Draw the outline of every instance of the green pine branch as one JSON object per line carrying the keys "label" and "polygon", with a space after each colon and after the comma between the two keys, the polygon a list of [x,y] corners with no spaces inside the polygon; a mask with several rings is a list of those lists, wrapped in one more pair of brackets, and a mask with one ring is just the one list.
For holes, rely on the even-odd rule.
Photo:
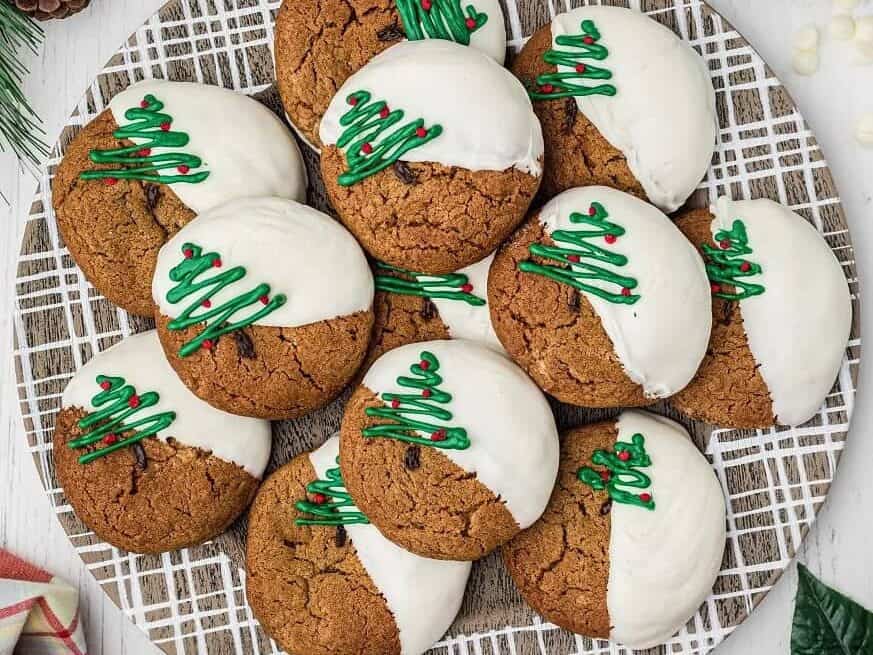
{"label": "green pine branch", "polygon": [[38,166],[41,157],[47,156],[49,151],[43,139],[45,133],[41,126],[41,120],[24,96],[22,89],[23,78],[29,72],[19,59],[20,49],[26,47],[35,54],[43,38],[43,31],[32,19],[18,11],[15,7],[6,2],[0,2],[0,151],[11,150],[20,160],[25,159]]}

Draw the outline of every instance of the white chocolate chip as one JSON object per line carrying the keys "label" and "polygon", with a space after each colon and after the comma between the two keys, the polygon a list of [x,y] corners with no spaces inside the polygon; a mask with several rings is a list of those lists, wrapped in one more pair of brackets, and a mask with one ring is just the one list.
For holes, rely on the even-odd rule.
{"label": "white chocolate chip", "polygon": [[834,0],[833,4],[836,11],[848,12],[852,12],[857,8],[859,4],[859,0]]}
{"label": "white chocolate chip", "polygon": [[859,41],[868,42],[873,42],[873,16],[864,16],[855,20],[855,39]]}
{"label": "white chocolate chip", "polygon": [[817,49],[819,41],[819,32],[815,26],[808,26],[799,30],[794,34],[793,41],[793,50],[803,52],[813,51]]}
{"label": "white chocolate chip", "polygon": [[811,51],[798,51],[794,53],[792,61],[794,70],[800,75],[809,76],[817,72],[819,65],[819,59],[817,51],[813,50]]}
{"label": "white chocolate chip", "polygon": [[873,111],[862,116],[858,122],[856,130],[856,138],[861,144],[867,147],[873,147]]}
{"label": "white chocolate chip", "polygon": [[848,15],[837,15],[832,18],[829,27],[829,32],[832,38],[839,40],[850,40],[854,37],[856,28],[854,19]]}

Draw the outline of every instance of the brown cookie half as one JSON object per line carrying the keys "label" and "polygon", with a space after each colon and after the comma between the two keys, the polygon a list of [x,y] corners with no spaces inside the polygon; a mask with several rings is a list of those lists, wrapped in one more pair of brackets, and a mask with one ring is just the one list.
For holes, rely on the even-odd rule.
{"label": "brown cookie half", "polygon": [[175,440],[163,441],[153,437],[144,439],[136,446],[121,449],[85,464],[79,463],[78,458],[103,446],[99,443],[82,449],[69,448],[68,443],[85,433],[77,424],[87,413],[82,408],[65,408],[58,413],[53,441],[53,455],[58,481],[76,514],[98,537],[119,548],[138,553],[159,553],[200,544],[223,532],[245,509],[254,497],[260,481],[240,467],[199,449],[186,446]]}
{"label": "brown cookie half", "polygon": [[653,400],[645,396],[643,388],[628,377],[599,318],[585,296],[574,288],[544,276],[525,273],[518,269],[519,262],[530,259],[529,246],[534,243],[555,245],[540,222],[538,214],[534,214],[498,251],[490,272],[488,287],[488,300],[494,329],[504,347],[516,363],[524,369],[543,390],[563,402],[585,407],[649,406]]}
{"label": "brown cookie half", "polygon": [[[713,320],[709,348],[696,376],[689,385],[670,399],[670,404],[689,417],[717,425],[742,429],[771,427],[776,421],[769,392],[750,349],[744,328],[740,304],[713,295]],[[716,246],[711,229],[713,216],[708,209],[696,209],[677,217],[676,225],[701,252],[703,243]]]}
{"label": "brown cookie half", "polygon": [[[541,192],[544,201],[565,190],[576,187],[599,185],[612,187],[645,199],[646,195],[641,184],[631,172],[624,155],[608,142],[578,108],[574,97],[549,100],[533,100],[534,110],[541,122],[545,147],[545,161]],[[536,78],[543,73],[556,73],[557,67],[542,60],[544,53],[552,47],[551,25],[547,24],[532,35],[514,61],[511,70],[527,88],[536,88]]]}

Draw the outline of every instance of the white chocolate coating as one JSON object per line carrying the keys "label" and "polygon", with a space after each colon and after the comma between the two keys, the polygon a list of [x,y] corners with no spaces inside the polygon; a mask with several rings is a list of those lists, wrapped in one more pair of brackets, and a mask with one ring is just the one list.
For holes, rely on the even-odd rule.
{"label": "white chocolate coating", "polygon": [[182,444],[211,452],[216,457],[238,465],[254,477],[261,478],[269,458],[272,440],[271,426],[268,421],[233,415],[214,408],[191,393],[180,380],[165,358],[156,333],[154,330],[130,336],[95,356],[79,369],[67,385],[62,398],[62,408],[81,408],[90,413],[96,410],[90,402],[101,390],[96,380],[98,375],[123,377],[140,394],[151,391],[159,393],[159,402],[146,410],[150,414],[171,411],[176,412],[176,419],[167,427],[154,436],[163,440],[172,437]]}
{"label": "white chocolate coating", "polygon": [[[397,626],[401,645],[401,655],[420,655],[429,649],[449,628],[460,607],[471,568],[471,563],[428,559],[412,554],[389,541],[371,524],[354,524],[344,526],[359,559],[393,615]],[[319,479],[325,479],[327,470],[336,467],[339,450],[339,437],[335,435],[308,456]],[[355,507],[345,511],[357,511]]]}
{"label": "white chocolate coating", "polygon": [[[183,260],[182,247],[186,242],[201,246],[204,253],[215,252],[221,257],[223,269],[242,265],[246,270],[246,276],[215,294],[210,301],[214,307],[263,283],[270,284],[270,296],[282,293],[287,296],[287,303],[254,323],[261,326],[296,327],[371,309],[374,295],[374,282],[365,255],[356,241],[341,224],[315,209],[290,200],[275,198],[250,198],[238,200],[203,213],[173,236],[160,250],[152,289],[154,302],[165,316],[176,318],[199,296],[195,293],[175,304],[167,301],[167,293],[176,283],[170,279],[169,271]],[[231,318],[236,321],[261,309],[260,305],[242,309]],[[214,275],[210,270],[200,275],[205,279]]]}
{"label": "white chocolate coating", "polygon": [[769,390],[778,424],[801,425],[814,416],[835,382],[843,359],[851,328],[852,312],[850,293],[845,275],[834,254],[818,231],[804,219],[786,207],[770,200],[732,201],[723,196],[712,210],[715,216],[711,229],[713,234],[722,229],[730,229],[735,219],[741,219],[745,225],[752,254],[748,258],[762,267],[762,274],[748,280],[766,287],[763,294],[740,300],[740,308],[750,349]]}
{"label": "white chocolate coating", "polygon": [[[262,196],[273,196],[302,201],[306,199],[307,175],[299,148],[287,128],[269,109],[248,96],[221,87],[185,82],[171,82],[154,79],[137,83],[113,97],[109,105],[116,122],[120,126],[130,122],[124,116],[128,109],[138,107],[146,94],[152,94],[166,106],[162,111],[172,117],[172,130],[189,134],[189,144],[180,148],[152,148],[153,155],[168,152],[185,152],[199,156],[205,165],[195,171],[208,170],[210,175],[201,183],[176,183],[169,185],[183,203],[197,213],[239,198]],[[175,169],[161,170],[160,175],[179,175]],[[131,139],[139,145],[144,139]]]}
{"label": "white chocolate coating", "polygon": [[[683,204],[698,185],[708,169],[715,146],[718,122],[715,107],[715,94],[706,65],[696,51],[667,28],[635,10],[608,6],[587,6],[560,14],[552,22],[553,41],[559,35],[580,33],[582,20],[592,19],[601,34],[600,44],[608,49],[609,55],[603,62],[592,62],[612,72],[613,78],[607,81],[618,89],[614,97],[595,95],[576,98],[578,107],[609,143],[622,152],[632,173],[642,185],[650,201],[667,213],[673,212]],[[573,71],[569,66],[558,66],[560,72]]]}
{"label": "white chocolate coating", "polygon": [[426,128],[438,123],[444,129],[440,136],[405,153],[400,159],[411,162],[433,162],[475,171],[486,170],[502,171],[513,167],[538,177],[542,171],[543,142],[541,128],[525,89],[513,75],[494,61],[476,50],[445,40],[428,39],[398,43],[378,55],[346,81],[333,98],[320,124],[320,140],[327,145],[336,144],[343,130],[339,119],[350,109],[346,98],[352,93],[363,90],[370,92],[374,101],[384,100],[390,109],[403,109],[404,120],[381,134],[382,138],[408,122],[422,117]]}
{"label": "white chocolate coating", "polygon": [[588,292],[582,292],[592,305],[613,345],[615,352],[631,380],[642,386],[646,395],[652,398],[663,398],[677,393],[692,380],[707,350],[712,322],[710,288],[703,261],[694,247],[665,215],[655,207],[625,193],[605,187],[580,187],[559,194],[541,209],[539,219],[550,235],[556,230],[573,230],[581,227],[570,222],[570,214],[576,212],[586,214],[593,202],[600,202],[609,214],[608,220],[625,228],[626,232],[613,245],[597,244],[628,257],[627,265],[613,270],[637,280],[638,286],[633,292],[641,297],[634,305],[615,304]]}
{"label": "white chocolate coating", "polygon": [[462,0],[462,7],[466,8],[467,4],[473,4],[478,12],[485,13],[488,18],[485,24],[471,35],[470,46],[485,53],[502,66],[506,55],[506,30],[504,22],[504,16],[500,2],[496,0],[472,0],[466,1]]}
{"label": "white chocolate coating", "polygon": [[[487,289],[488,276],[494,257],[494,252],[484,259],[457,272],[468,276],[469,283],[474,287],[471,293],[486,300],[486,305],[472,306],[465,302],[433,297],[432,301],[437,308],[441,319],[446,326],[451,337],[455,339],[465,339],[477,342],[504,354],[505,352],[493,328],[487,303]],[[419,279],[425,280],[432,279],[422,274]]]}
{"label": "white chocolate coating", "polygon": [[487,348],[466,340],[444,340],[410,344],[387,352],[370,367],[362,384],[378,395],[385,393],[409,393],[409,388],[398,386],[397,377],[410,375],[410,366],[419,362],[422,351],[431,352],[439,362],[438,374],[444,379],[439,388],[452,395],[452,400],[443,407],[454,415],[450,421],[427,418],[437,425],[464,427],[467,431],[471,446],[463,450],[445,448],[438,451],[464,470],[476,474],[478,480],[506,504],[507,509],[522,529],[527,528],[540,517],[550,497],[558,471],[559,450],[558,435],[551,409],[543,394],[521,369],[505,357]]}
{"label": "white chocolate coating", "polygon": [[607,594],[607,604],[612,629],[609,637],[614,641],[635,648],[647,648],[661,643],[669,638],[691,617],[711,591],[722,561],[726,536],[724,495],[709,462],[702,456],[681,426],[665,418],[639,411],[624,411],[617,421],[618,440],[629,442],[635,433],[642,434],[653,465],[641,470],[652,478],[651,491],[655,504],[653,511],[631,505],[614,502],[612,506],[609,554],[610,564]]}

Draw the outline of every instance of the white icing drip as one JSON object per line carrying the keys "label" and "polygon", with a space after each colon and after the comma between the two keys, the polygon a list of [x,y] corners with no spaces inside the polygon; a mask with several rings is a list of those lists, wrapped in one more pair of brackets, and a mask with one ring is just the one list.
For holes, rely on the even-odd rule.
{"label": "white icing drip", "polygon": [[840,369],[851,328],[852,312],[850,293],[845,275],[836,257],[818,231],[799,215],[772,200],[734,201],[723,196],[712,210],[715,216],[711,227],[713,234],[722,229],[729,230],[735,219],[743,220],[752,252],[748,260],[761,265],[762,274],[748,279],[765,287],[765,293],[740,300],[740,308],[750,349],[770,392],[774,414],[781,425],[800,425],[814,416],[832,387]]}
{"label": "white icing drip", "polygon": [[411,389],[397,385],[398,376],[410,376],[410,366],[420,361],[420,354],[425,350],[436,356],[440,365],[438,373],[443,379],[440,388],[453,396],[445,407],[454,417],[449,421],[427,418],[435,424],[466,428],[471,445],[466,450],[438,449],[441,453],[467,472],[476,474],[479,481],[505,502],[508,510],[522,529],[527,528],[540,517],[552,492],[558,469],[558,436],[550,406],[536,385],[509,359],[485,347],[463,340],[444,340],[411,344],[389,351],[374,363],[363,380],[363,385],[378,395],[388,392],[409,393]]}
{"label": "white icing drip", "polygon": [[123,377],[140,394],[151,391],[159,393],[159,402],[146,410],[149,414],[171,411],[176,412],[176,418],[169,426],[155,435],[162,440],[172,437],[182,444],[211,452],[214,456],[239,466],[256,478],[261,478],[269,459],[272,435],[269,422],[230,414],[214,408],[194,395],[187,389],[167,362],[155,331],[149,331],[128,337],[106,350],[96,355],[77,371],[66,387],[62,399],[62,408],[81,408],[90,413],[96,410],[90,402],[101,390],[96,380],[98,375]]}
{"label": "white icing drip", "polygon": [[[273,196],[305,201],[307,184],[306,170],[298,147],[291,134],[278,117],[260,103],[242,94],[219,87],[185,82],[169,82],[162,80],[145,80],[114,96],[109,106],[117,124],[121,126],[130,122],[123,116],[128,109],[138,107],[146,94],[152,94],[166,106],[162,111],[172,117],[172,130],[187,133],[191,141],[181,148],[152,148],[153,154],[168,152],[184,152],[200,156],[205,166],[192,172],[210,171],[207,179],[199,183],[176,183],[169,185],[183,203],[197,213],[238,198],[262,196]],[[175,169],[161,170],[160,175],[179,175]],[[144,143],[144,139],[132,139],[137,144]]]}
{"label": "white icing drip", "polygon": [[670,420],[646,412],[624,411],[617,422],[619,441],[630,441],[634,433],[642,434],[653,465],[641,470],[650,476],[655,511],[616,502],[612,504],[609,554],[610,564],[607,594],[607,603],[611,626],[610,639],[630,647],[642,649],[657,645],[671,637],[693,614],[710,592],[719,571],[725,546],[725,503],[721,488],[711,467],[692,442],[683,428]]}
{"label": "white icing drip", "polygon": [[[556,230],[579,230],[587,226],[570,223],[569,216],[574,212],[586,214],[592,202],[600,202],[609,215],[608,220],[622,226],[627,232],[611,246],[602,241],[597,245],[627,256],[627,266],[617,268],[607,263],[599,265],[637,280],[638,286],[633,292],[641,297],[634,305],[612,303],[589,292],[583,292],[597,314],[628,377],[642,386],[646,395],[652,398],[663,398],[677,393],[692,380],[707,350],[711,327],[711,292],[704,265],[697,251],[668,218],[656,208],[628,194],[605,187],[584,187],[569,190],[555,197],[540,210],[540,220],[550,235]],[[615,286],[606,284],[603,288],[616,292]]]}
{"label": "white icing drip", "polygon": [[[693,49],[667,28],[635,10],[605,6],[582,7],[556,16],[552,23],[553,39],[561,34],[579,35],[583,19],[593,20],[601,34],[600,44],[608,49],[609,55],[604,61],[584,60],[613,72],[613,79],[606,81],[618,88],[615,97],[595,95],[576,98],[578,107],[608,141],[625,155],[630,170],[640,182],[652,203],[669,213],[679,208],[691,194],[704,176],[710,163],[716,140],[718,122],[715,107],[715,94],[705,62]],[[573,71],[569,66],[558,66],[560,72]],[[597,80],[587,80],[593,85],[601,82]]]}
{"label": "white icing drip", "polygon": [[409,121],[423,117],[426,128],[439,123],[444,132],[438,137],[405,153],[401,160],[413,162],[431,162],[473,170],[505,170],[513,167],[536,176],[540,176],[543,145],[541,129],[525,89],[514,76],[491,59],[476,50],[445,40],[427,39],[398,43],[378,55],[346,81],[334,97],[320,124],[320,138],[323,144],[335,145],[344,128],[340,124],[341,117],[350,109],[346,99],[351,93],[363,90],[370,91],[374,101],[383,100],[393,109],[403,109],[404,120],[383,133],[382,137]]}
{"label": "white icing drip", "polygon": [[[389,541],[372,525],[345,525],[347,533],[359,559],[393,615],[397,626],[401,645],[401,655],[419,655],[425,652],[446,632],[460,608],[472,563],[428,559],[412,554]],[[339,449],[339,436],[333,436],[322,446],[308,455],[319,479],[325,479],[327,470],[335,467]]]}
{"label": "white icing drip", "polygon": [[[505,351],[494,331],[487,302],[487,289],[488,277],[494,253],[484,259],[457,272],[468,276],[469,283],[473,285],[472,294],[486,300],[486,305],[472,306],[465,302],[433,297],[432,301],[437,308],[441,319],[446,326],[451,337],[457,339],[466,339],[477,342],[505,355]],[[418,279],[425,280],[435,279],[422,274]]]}
{"label": "white icing drip", "polygon": [[[238,200],[203,213],[172,237],[160,250],[152,286],[153,300],[163,314],[174,319],[200,296],[194,293],[175,305],[167,301],[167,293],[176,283],[169,278],[169,271],[183,260],[182,247],[186,241],[201,246],[204,254],[213,251],[220,255],[224,269],[242,265],[246,270],[246,276],[215,294],[210,301],[214,307],[263,283],[269,284],[271,297],[282,292],[288,297],[285,304],[255,323],[262,326],[295,327],[369,310],[373,302],[374,282],[365,255],[356,241],[339,223],[317,210],[293,201],[274,198],[252,198]],[[240,310],[232,319],[237,320],[261,309],[261,304]],[[214,273],[208,270],[201,277],[211,277]]]}

